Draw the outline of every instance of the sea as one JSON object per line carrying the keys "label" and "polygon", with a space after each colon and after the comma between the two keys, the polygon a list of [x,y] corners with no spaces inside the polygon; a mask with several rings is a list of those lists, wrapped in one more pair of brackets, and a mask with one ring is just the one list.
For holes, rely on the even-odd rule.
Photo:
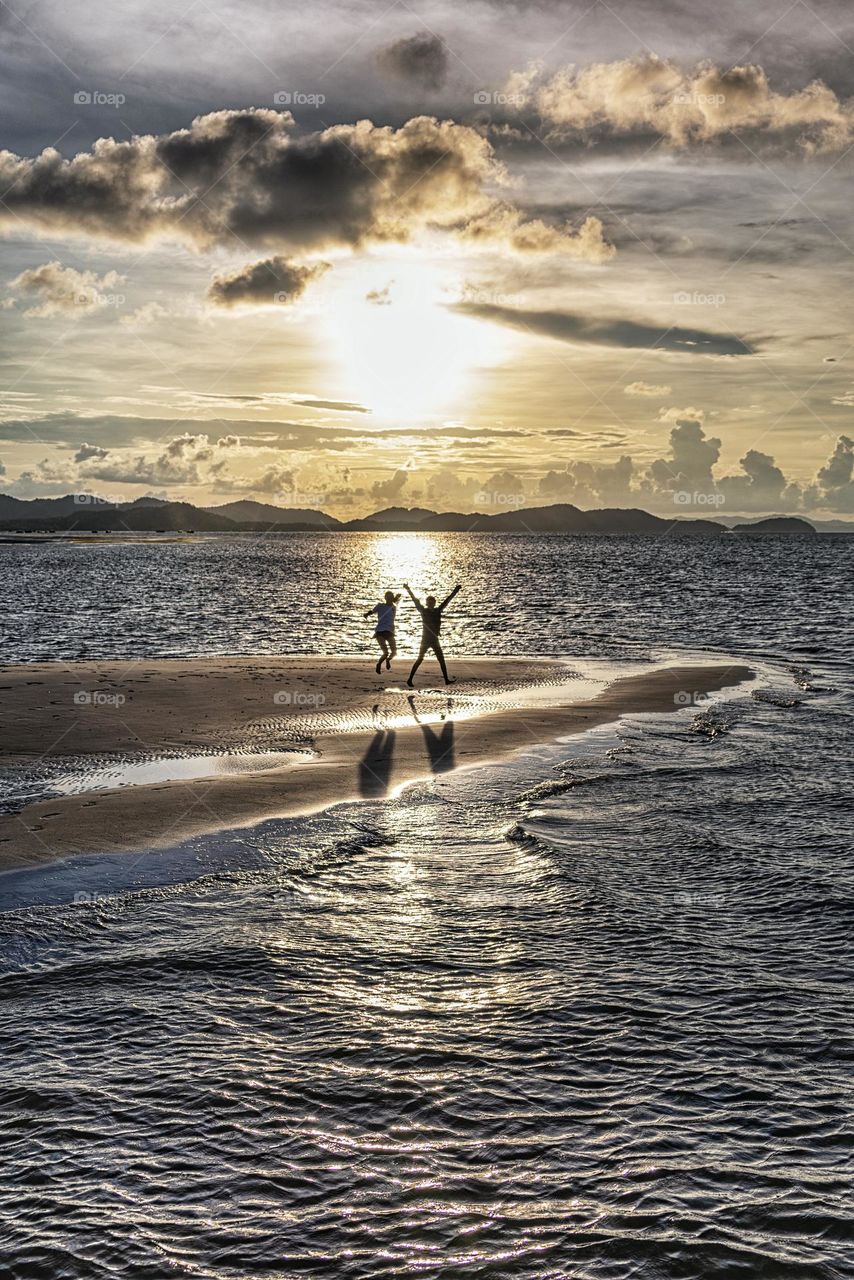
{"label": "sea", "polygon": [[[854,1276],[854,1070],[851,936],[854,929],[852,621],[853,539],[847,537],[680,539],[364,533],[27,544],[0,546],[1,662],[252,654],[374,654],[363,612],[389,587],[444,594],[461,581],[444,639],[451,666],[475,655],[539,656],[630,675],[664,660],[748,663],[752,682],[662,715],[638,714],[487,767],[450,773],[322,813],[199,837],[169,851],[92,857],[0,875],[0,1271],[11,1280],[259,1280],[263,1277],[585,1280],[824,1280]],[[411,651],[415,620],[401,608],[400,647]]]}

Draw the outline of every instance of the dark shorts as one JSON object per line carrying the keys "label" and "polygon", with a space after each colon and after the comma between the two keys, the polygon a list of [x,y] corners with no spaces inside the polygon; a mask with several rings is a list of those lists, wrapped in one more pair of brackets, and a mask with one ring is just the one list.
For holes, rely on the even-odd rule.
{"label": "dark shorts", "polygon": [[378,630],[374,633],[377,638],[386,640],[393,639],[395,634],[393,630],[391,631],[386,630],[380,631]]}

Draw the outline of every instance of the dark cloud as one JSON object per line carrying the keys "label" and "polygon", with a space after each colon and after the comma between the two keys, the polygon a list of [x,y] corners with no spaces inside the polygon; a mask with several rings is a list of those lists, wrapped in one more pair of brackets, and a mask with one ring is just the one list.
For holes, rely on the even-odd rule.
{"label": "dark cloud", "polygon": [[489,143],[472,128],[427,117],[413,118],[397,130],[363,121],[298,136],[290,113],[266,109],[218,111],[195,119],[190,127],[162,136],[142,136],[119,142],[107,137],[68,161],[50,148],[33,160],[0,151],[0,186],[5,190],[0,225],[17,230],[24,224],[48,234],[82,234],[139,242],[160,236],[186,240],[202,246],[246,244],[302,251],[332,245],[359,246],[371,241],[404,241],[421,226],[465,227],[467,219],[484,216],[497,203],[486,192],[486,185],[502,176]]}
{"label": "dark cloud", "polygon": [[308,398],[304,399],[293,399],[288,402],[296,406],[330,410],[340,412],[367,414],[372,411],[367,407],[355,402],[322,399],[316,398]]}
{"label": "dark cloud", "polygon": [[756,348],[745,340],[734,336],[678,326],[664,328],[625,319],[599,320],[567,312],[525,310],[490,304],[462,302],[452,305],[451,309],[463,314],[492,321],[509,327],[572,344],[591,344],[611,347],[653,349],[686,354],[740,356],[753,354]]}
{"label": "dark cloud", "polygon": [[258,306],[292,304],[302,296],[309,284],[327,271],[330,263],[299,264],[277,256],[249,264],[234,272],[215,276],[208,289],[208,299],[216,305],[228,307],[239,305]]}
{"label": "dark cloud", "polygon": [[448,52],[442,38],[425,30],[412,36],[397,40],[379,51],[376,60],[382,69],[398,79],[411,82],[425,89],[439,89],[444,84],[448,69]]}
{"label": "dark cloud", "polygon": [[[195,119],[189,127],[161,136],[144,135],[122,142],[106,137],[68,161],[50,147],[33,160],[0,151],[0,229],[20,231],[22,224],[41,233],[60,236],[79,235],[142,243],[159,238],[181,240],[202,248],[240,245],[301,253],[333,246],[356,248],[379,242],[404,242],[427,227],[488,243],[509,245],[521,253],[560,253],[601,262],[615,252],[603,239],[601,220],[589,216],[578,230],[526,220],[521,211],[492,193],[507,177],[488,140],[472,127],[425,116],[412,118],[396,130],[364,120],[298,135],[290,112],[259,109],[217,111]],[[262,271],[256,286],[263,292],[266,285]]]}

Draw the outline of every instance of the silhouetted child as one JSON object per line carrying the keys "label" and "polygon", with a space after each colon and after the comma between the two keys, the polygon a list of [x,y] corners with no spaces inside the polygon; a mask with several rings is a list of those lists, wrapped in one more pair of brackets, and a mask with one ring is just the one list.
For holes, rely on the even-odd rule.
{"label": "silhouetted child", "polygon": [[413,688],[413,677],[423,661],[428,651],[432,650],[438,661],[446,685],[452,682],[448,674],[445,658],[439,639],[443,611],[461,589],[461,584],[457,584],[450,594],[438,605],[434,596],[428,595],[423,606],[407,584],[403,584],[420,615],[422,622],[422,634],[419,652],[408,677],[407,685]]}
{"label": "silhouetted child", "polygon": [[390,670],[391,660],[396,655],[395,624],[396,606],[401,597],[401,593],[395,594],[390,591],[385,591],[384,600],[365,612],[364,617],[368,618],[373,614],[377,614],[377,624],[374,635],[381,649],[381,656],[376,665],[377,674],[381,673],[383,661],[385,660],[386,670]]}

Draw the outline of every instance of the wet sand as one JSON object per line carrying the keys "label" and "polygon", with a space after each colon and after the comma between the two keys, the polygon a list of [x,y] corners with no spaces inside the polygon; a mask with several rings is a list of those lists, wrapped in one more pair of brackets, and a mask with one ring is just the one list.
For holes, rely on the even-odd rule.
{"label": "wet sand", "polygon": [[694,697],[737,685],[752,675],[747,666],[721,664],[652,666],[606,683],[579,679],[571,664],[539,659],[470,659],[454,664],[459,679],[449,690],[436,683],[436,664],[424,663],[413,695],[403,686],[408,664],[378,678],[366,659],[266,657],[22,665],[0,669],[0,764],[64,766],[82,775],[109,760],[211,755],[226,753],[285,751],[281,767],[254,769],[249,756],[245,772],[87,791],[29,805],[19,813],[0,815],[0,870],[84,853],[164,848],[201,832],[250,825],[266,818],[314,812],[343,801],[384,796],[415,779],[492,760],[615,720],[627,713],[675,711]]}

